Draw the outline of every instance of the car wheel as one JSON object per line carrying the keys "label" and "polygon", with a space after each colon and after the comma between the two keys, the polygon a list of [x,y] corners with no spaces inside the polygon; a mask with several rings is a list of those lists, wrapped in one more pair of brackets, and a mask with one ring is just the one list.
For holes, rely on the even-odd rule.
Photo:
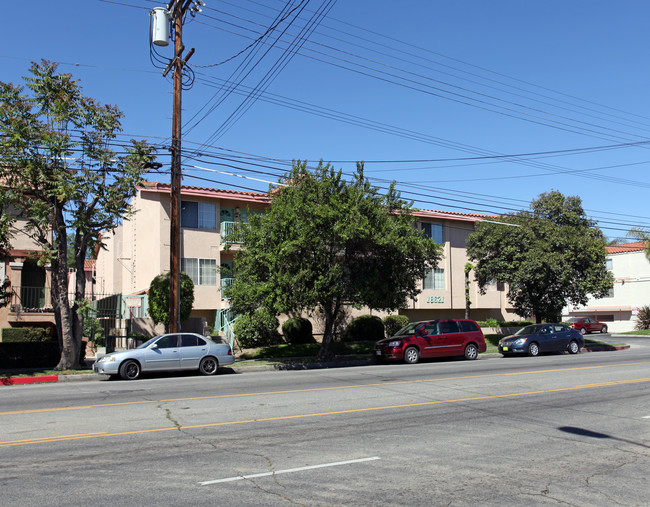
{"label": "car wheel", "polygon": [[606,325],[601,328],[601,333],[603,334],[608,332],[608,329]]}
{"label": "car wheel", "polygon": [[216,373],[218,368],[218,362],[213,356],[208,356],[203,358],[200,362],[199,368],[199,372],[203,375],[212,375]]}
{"label": "car wheel", "polygon": [[570,354],[577,354],[580,350],[580,348],[578,344],[575,340],[572,340],[569,344],[569,345],[568,349]]}
{"label": "car wheel", "polygon": [[141,371],[140,365],[136,361],[132,360],[128,360],[120,365],[119,371],[121,378],[125,380],[133,380],[137,379],[140,375]]}
{"label": "car wheel", "polygon": [[478,348],[473,344],[468,344],[465,349],[464,356],[465,358],[469,360],[473,360],[477,359],[478,355]]}
{"label": "car wheel", "polygon": [[420,353],[416,347],[411,346],[406,349],[404,353],[404,360],[405,362],[410,364],[414,364],[418,362],[420,357]]}
{"label": "car wheel", "polygon": [[585,329],[584,327],[580,329],[580,333],[583,335],[587,334],[586,333],[586,327]]}
{"label": "car wheel", "polygon": [[539,354],[539,347],[537,343],[534,342],[530,344],[528,348],[528,355],[531,356],[538,356]]}

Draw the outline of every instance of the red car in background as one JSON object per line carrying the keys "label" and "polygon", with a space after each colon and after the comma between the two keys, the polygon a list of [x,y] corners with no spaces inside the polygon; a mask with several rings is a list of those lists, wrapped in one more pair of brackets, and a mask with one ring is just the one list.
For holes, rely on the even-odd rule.
{"label": "red car in background", "polygon": [[583,334],[595,332],[607,333],[607,326],[605,323],[599,322],[594,319],[587,317],[579,318],[571,318],[567,320],[567,323],[571,325],[571,327],[579,331]]}

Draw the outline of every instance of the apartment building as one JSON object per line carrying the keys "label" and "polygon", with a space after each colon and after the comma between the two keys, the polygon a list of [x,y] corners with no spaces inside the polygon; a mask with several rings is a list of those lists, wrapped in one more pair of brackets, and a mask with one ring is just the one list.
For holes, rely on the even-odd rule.
{"label": "apartment building", "polygon": [[8,258],[0,259],[0,281],[8,280],[10,284],[9,288],[13,293],[8,304],[0,308],[0,328],[15,327],[31,327],[36,326],[48,328],[55,326],[55,320],[52,305],[50,288],[52,275],[50,266],[41,266],[38,262],[38,254],[42,249],[30,236],[23,232],[26,221],[18,218],[14,226],[15,231],[11,241],[11,247]]}
{"label": "apartment building", "polygon": [[[262,193],[184,186],[181,191],[181,269],[193,279],[195,286],[195,299],[192,317],[202,319],[209,327],[213,327],[221,312],[228,309],[229,302],[223,298],[222,288],[231,282],[234,275],[234,253],[240,246],[229,244],[229,233],[240,223],[245,223],[251,214],[264,212],[270,204],[268,196]],[[119,293],[125,296],[139,294],[146,290],[155,276],[170,270],[170,184],[146,183],[140,187],[132,205],[136,211],[135,215],[114,230],[101,236],[106,248],[99,251],[96,263],[96,292],[104,294]],[[443,246],[444,257],[437,268],[431,271],[423,281],[423,291],[417,298],[409,301],[408,308],[400,311],[413,320],[447,317],[463,317],[465,310],[465,280],[464,269],[467,259],[465,248],[466,238],[482,215],[432,211],[417,211],[415,215],[425,233]],[[505,320],[518,318],[507,303],[505,290],[497,285],[489,286],[485,295],[479,293],[476,283],[472,281],[470,294],[472,318],[479,320],[491,317]]]}
{"label": "apartment building", "polygon": [[614,287],[605,298],[590,298],[585,306],[570,305],[563,314],[568,317],[590,317],[600,321],[607,322],[609,331],[614,332],[622,332],[634,330],[636,322],[636,316],[640,307],[650,305],[650,263],[645,255],[645,246],[643,242],[634,242],[625,244],[614,245],[606,247],[607,254],[606,263],[608,269],[614,275]]}

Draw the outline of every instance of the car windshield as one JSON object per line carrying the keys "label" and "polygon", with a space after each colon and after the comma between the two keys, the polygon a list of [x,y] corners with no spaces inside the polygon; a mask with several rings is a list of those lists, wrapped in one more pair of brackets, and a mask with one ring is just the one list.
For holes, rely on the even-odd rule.
{"label": "car windshield", "polygon": [[571,323],[579,322],[580,319],[578,318],[571,318],[566,321],[566,322]]}
{"label": "car windshield", "polygon": [[139,349],[147,348],[150,345],[161,336],[157,336],[155,337],[150,339],[137,347]]}
{"label": "car windshield", "polygon": [[423,323],[416,322],[415,323],[411,323],[405,326],[398,331],[394,336],[402,336],[411,335],[415,334],[417,328],[421,326],[422,324]]}
{"label": "car windshield", "polygon": [[517,335],[525,335],[534,334],[539,331],[542,325],[529,325],[519,330],[514,334]]}

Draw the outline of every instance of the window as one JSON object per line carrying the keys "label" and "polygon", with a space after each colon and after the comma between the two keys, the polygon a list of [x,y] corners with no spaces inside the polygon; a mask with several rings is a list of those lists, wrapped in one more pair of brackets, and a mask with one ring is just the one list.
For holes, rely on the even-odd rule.
{"label": "window", "polygon": [[185,272],[192,280],[195,285],[209,285],[216,286],[217,272],[215,259],[182,258],[181,261],[181,271]]}
{"label": "window", "polygon": [[181,227],[215,230],[216,228],[216,203],[198,202],[182,201],[181,206]]}
{"label": "window", "polygon": [[444,290],[445,288],[444,269],[438,268],[428,270],[423,281],[423,290]]}
{"label": "window", "polygon": [[613,262],[611,258],[607,258],[605,261],[605,265],[607,270],[611,271],[613,268]]}
{"label": "window", "polygon": [[474,322],[468,321],[458,321],[458,324],[460,328],[461,332],[474,332],[479,331],[478,327],[477,326]]}
{"label": "window", "polygon": [[421,228],[424,233],[425,237],[431,238],[438,244],[443,244],[443,229],[442,224],[438,223],[421,222]]}
{"label": "window", "polygon": [[458,324],[454,321],[443,321],[439,322],[440,333],[443,334],[458,333],[459,331]]}
{"label": "window", "polygon": [[181,347],[203,346],[207,343],[199,337],[194,335],[185,334],[181,336]]}
{"label": "window", "polygon": [[174,348],[178,346],[177,344],[178,340],[178,335],[169,335],[163,337],[155,343],[159,349],[166,348]]}

